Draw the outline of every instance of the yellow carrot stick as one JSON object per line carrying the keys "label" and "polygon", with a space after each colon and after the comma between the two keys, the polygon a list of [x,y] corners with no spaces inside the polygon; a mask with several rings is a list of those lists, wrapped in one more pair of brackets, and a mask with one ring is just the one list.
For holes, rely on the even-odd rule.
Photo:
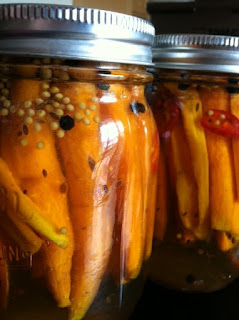
{"label": "yellow carrot stick", "polygon": [[233,248],[236,244],[236,239],[230,234],[225,233],[227,232],[219,231],[215,231],[215,236],[217,243],[218,248],[223,252],[228,251]]}
{"label": "yellow carrot stick", "polygon": [[[230,232],[232,227],[234,208],[235,186],[233,167],[233,160],[231,140],[228,138],[219,136],[211,132],[205,131],[206,137],[209,161],[209,190],[210,212],[210,224],[212,228],[216,230]],[[202,106],[203,112],[207,112],[211,109],[217,109],[227,111],[229,111],[229,96],[225,88],[213,87],[201,87],[199,90],[200,98],[202,102]]]}
{"label": "yellow carrot stick", "polygon": [[191,156],[194,175],[198,191],[198,224],[194,232],[197,237],[202,240],[207,238],[209,234],[209,167],[206,140],[204,131],[200,125],[200,120],[202,116],[202,108],[198,93],[195,88],[191,87],[183,91],[179,90],[172,91],[179,98],[182,117],[182,120],[186,138],[189,146]]}
{"label": "yellow carrot stick", "polygon": [[178,207],[179,215],[182,223],[184,227],[192,231],[196,229],[198,222],[198,207],[197,188],[193,172],[191,157],[188,145],[186,139],[182,123],[180,118],[171,134],[172,153],[174,164],[175,178]]}
{"label": "yellow carrot stick", "polygon": [[0,187],[0,214],[1,226],[0,224],[1,229],[5,231],[8,236],[24,251],[29,252],[32,254],[36,253],[40,248],[42,244],[42,239],[38,237],[36,233],[14,213],[12,208],[10,207],[7,209],[8,204],[6,202],[5,193],[7,190]]}
{"label": "yellow carrot stick", "polygon": [[24,221],[36,231],[51,241],[41,247],[43,259],[41,265],[46,282],[49,289],[53,295],[59,307],[67,307],[70,303],[69,299],[71,280],[70,276],[71,262],[74,247],[71,222],[69,216],[67,198],[67,183],[60,166],[55,145],[55,133],[51,129],[53,113],[44,108],[45,104],[49,103],[48,99],[51,94],[49,90],[49,84],[31,80],[13,80],[10,92],[10,101],[17,107],[17,111],[5,118],[2,122],[0,138],[0,152],[12,172],[17,184],[13,189],[18,191],[13,193],[17,196],[14,208],[15,214],[20,214],[23,221]]}
{"label": "yellow carrot stick", "polygon": [[6,213],[1,213],[0,216],[1,223],[1,227],[15,243],[16,244],[25,252],[29,252],[32,254],[34,254],[39,251],[42,244],[42,240],[33,232],[31,228],[30,228],[23,222],[15,216],[11,214],[11,218],[9,214],[11,208],[8,212],[7,216]]}
{"label": "yellow carrot stick", "polygon": [[65,133],[65,137],[59,141],[59,145],[61,157],[69,188],[69,197],[70,213],[75,235],[75,248],[73,259],[71,275],[72,279],[71,298],[71,305],[69,309],[69,320],[82,319],[92,303],[97,293],[108,262],[111,250],[114,218],[114,212],[110,205],[112,200],[113,190],[111,185],[107,185],[108,181],[108,158],[102,155],[102,143],[107,143],[107,131],[105,136],[103,128],[100,133],[100,113],[96,87],[92,84],[77,83],[73,83],[58,85],[62,94],[70,99],[71,103],[77,110],[67,113],[76,119],[74,128]]}
{"label": "yellow carrot stick", "polygon": [[7,165],[1,157],[0,159],[0,183],[7,191],[6,195],[5,193],[6,200],[8,203],[7,210],[12,207],[20,219],[28,224],[36,231],[59,246],[63,248],[67,248],[69,241],[67,235],[61,233],[59,229],[47,219],[43,215],[41,211],[37,205],[27,196],[26,196],[18,186],[9,169]]}

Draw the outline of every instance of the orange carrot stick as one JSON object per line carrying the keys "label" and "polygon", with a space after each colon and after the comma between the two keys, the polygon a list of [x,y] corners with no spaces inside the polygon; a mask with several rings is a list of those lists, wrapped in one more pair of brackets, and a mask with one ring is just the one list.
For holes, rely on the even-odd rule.
{"label": "orange carrot stick", "polygon": [[173,84],[168,85],[172,91],[179,99],[184,131],[189,147],[192,162],[192,166],[198,192],[198,224],[194,232],[198,239],[204,239],[208,237],[209,233],[209,167],[207,149],[205,134],[199,123],[202,116],[202,108],[198,93],[194,87],[192,86],[185,90],[180,90]]}
{"label": "orange carrot stick", "polygon": [[222,251],[228,251],[233,248],[236,244],[236,241],[234,237],[232,237],[232,235],[222,231],[215,231],[215,236],[217,243],[218,248]]}
{"label": "orange carrot stick", "polygon": [[70,103],[75,110],[71,112],[69,109],[68,115],[75,118],[75,127],[66,132],[64,137],[59,142],[60,152],[63,166],[69,186],[70,216],[73,224],[75,237],[75,251],[73,257],[72,272],[71,305],[69,311],[69,320],[82,319],[93,301],[97,293],[108,262],[111,250],[114,219],[114,211],[111,206],[113,192],[112,190],[113,186],[107,185],[108,181],[108,157],[104,157],[103,153],[102,144],[107,143],[107,132],[104,136],[104,130],[100,131],[100,113],[96,87],[92,84],[76,83],[71,83],[67,84],[57,85],[63,95],[70,99]]}
{"label": "orange carrot stick", "polygon": [[196,227],[198,223],[198,209],[197,188],[194,177],[191,158],[189,149],[184,132],[183,126],[180,118],[171,134],[172,156],[173,156],[175,176],[176,180],[176,187],[178,207],[179,215],[182,223],[186,229],[193,231]]}
{"label": "orange carrot stick", "polygon": [[[234,208],[235,186],[233,167],[233,160],[231,140],[228,138],[222,137],[210,132],[205,131],[206,137],[209,160],[209,177],[210,185],[209,183],[210,215],[210,222],[212,229],[222,231],[231,232]],[[213,87],[201,87],[199,90],[200,97],[202,104],[203,112],[207,112],[211,109],[216,109],[229,111],[229,96],[225,88]]]}
{"label": "orange carrot stick", "polygon": [[[235,178],[237,194],[237,200],[239,200],[239,160],[238,162],[239,156],[239,140],[237,139],[232,139],[233,157],[234,162]],[[232,114],[239,118],[239,94],[230,94],[230,110]]]}
{"label": "orange carrot stick", "polygon": [[152,249],[152,243],[154,228],[154,223],[156,207],[156,198],[157,176],[159,152],[159,141],[157,127],[151,110],[147,104],[144,93],[144,86],[133,87],[132,94],[132,103],[135,104],[136,109],[138,104],[139,111],[137,115],[138,131],[138,144],[141,146],[140,151],[141,155],[139,159],[141,162],[141,168],[143,183],[144,205],[144,213],[143,222],[144,228],[143,233],[145,245],[144,250],[144,260],[146,260],[150,257]]}

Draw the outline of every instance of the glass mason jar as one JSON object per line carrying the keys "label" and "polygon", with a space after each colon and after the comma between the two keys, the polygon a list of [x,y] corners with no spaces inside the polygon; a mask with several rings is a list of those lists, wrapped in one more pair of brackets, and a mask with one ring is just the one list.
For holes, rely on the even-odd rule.
{"label": "glass mason jar", "polygon": [[157,35],[153,47],[153,56],[155,77],[151,91],[148,96],[158,127],[160,139],[160,154],[159,161],[156,214],[155,220],[153,252],[150,263],[150,279],[170,289],[191,292],[212,292],[225,287],[239,277],[239,128],[239,38],[223,36],[188,34],[179,35]]}
{"label": "glass mason jar", "polygon": [[0,6],[0,220],[0,320],[36,320],[125,319],[129,317],[141,293],[145,278],[144,264],[150,255],[153,235],[154,209],[148,195],[156,194],[158,143],[156,125],[144,94],[145,84],[152,81],[152,76],[145,69],[152,64],[151,48],[154,36],[154,28],[150,23],[138,18],[121,14],[93,9],[65,6],[15,4]]}

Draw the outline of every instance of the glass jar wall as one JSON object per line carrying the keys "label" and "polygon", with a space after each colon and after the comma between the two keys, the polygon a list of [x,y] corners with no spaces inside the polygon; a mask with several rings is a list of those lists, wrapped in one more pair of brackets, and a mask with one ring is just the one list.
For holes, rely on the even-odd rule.
{"label": "glass jar wall", "polygon": [[[230,55],[232,50],[239,50],[236,44],[237,38],[219,36],[187,35],[174,36],[158,36],[154,50],[156,64],[154,84],[148,96],[158,126],[160,139],[160,152],[156,215],[154,233],[154,248],[150,263],[150,279],[170,289],[191,292],[212,292],[225,287],[239,277],[239,244],[238,175],[238,140],[239,108],[238,63],[235,56]],[[228,58],[227,64],[222,65],[221,60],[226,54]],[[228,41],[232,46],[227,45]]]}
{"label": "glass jar wall", "polygon": [[[55,317],[60,320],[101,319],[128,319],[141,293],[145,279],[144,264],[151,254],[155,202],[149,201],[152,194],[156,194],[158,151],[157,127],[144,95],[145,84],[153,79],[145,70],[144,61],[129,64],[106,61],[94,62],[92,56],[87,60],[58,57],[49,50],[49,56],[25,55],[6,55],[3,50],[8,50],[3,36],[0,40],[0,91],[0,232],[0,318],[5,320],[22,319],[49,320]],[[5,7],[14,10],[19,7],[14,5]]]}

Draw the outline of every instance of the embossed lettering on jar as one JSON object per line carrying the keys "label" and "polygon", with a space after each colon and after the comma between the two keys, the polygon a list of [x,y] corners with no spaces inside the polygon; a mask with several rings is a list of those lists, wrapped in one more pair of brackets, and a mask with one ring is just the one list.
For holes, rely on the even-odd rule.
{"label": "embossed lettering on jar", "polygon": [[152,65],[151,47],[154,36],[154,28],[150,23],[141,19],[116,13],[85,8],[47,5],[14,4],[0,6],[0,319],[13,320],[19,318],[39,320],[115,319],[128,319],[141,293],[146,275],[144,265],[151,253],[154,215],[154,205],[148,195],[156,194],[156,165],[158,152],[157,127],[144,94],[145,84],[152,81],[152,75],[146,72],[146,67]]}

